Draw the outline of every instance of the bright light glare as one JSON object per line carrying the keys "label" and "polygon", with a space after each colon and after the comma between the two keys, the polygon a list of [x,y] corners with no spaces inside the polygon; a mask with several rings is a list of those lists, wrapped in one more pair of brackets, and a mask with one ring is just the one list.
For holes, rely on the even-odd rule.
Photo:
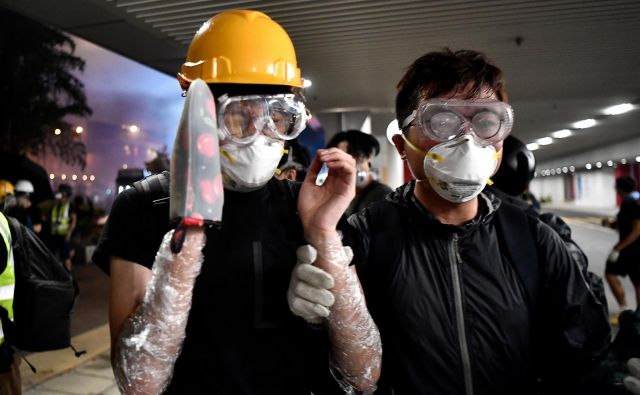
{"label": "bright light glare", "polygon": [[49,173],[49,177],[52,181],[55,177],[55,176],[52,172],[50,175]]}
{"label": "bright light glare", "polygon": [[76,178],[78,178],[76,174],[74,174],[72,176],[72,180],[74,181],[78,179]]}
{"label": "bright light glare", "polygon": [[609,167],[613,166],[613,161],[609,160],[608,162],[607,160],[607,164]]}
{"label": "bright light glare", "polygon": [[627,162],[626,158],[622,158],[620,161],[621,164],[626,164]]}
{"label": "bright light glare", "polygon": [[55,135],[59,135],[61,134],[61,130],[58,128],[56,129],[55,129],[54,133]]}
{"label": "bright light glare", "polygon": [[550,137],[545,137],[537,140],[537,143],[540,145],[549,145],[553,143],[553,139]]}
{"label": "bright light glare", "polygon": [[607,115],[617,115],[625,113],[630,111],[634,109],[633,105],[629,103],[625,103],[623,104],[616,105],[606,108],[603,112]]}
{"label": "bright light glare", "polygon": [[84,130],[83,127],[79,126],[77,127],[76,127],[75,131],[77,134],[81,134]]}
{"label": "bright light glare", "polygon": [[87,181],[88,177],[86,174],[82,176],[82,180],[85,181]]}
{"label": "bright light glare", "polygon": [[530,143],[526,145],[527,149],[531,150],[529,151],[534,151],[540,148],[538,143]]}
{"label": "bright light glare", "polygon": [[61,177],[62,180],[66,180],[67,177],[66,174],[62,174]]}
{"label": "bright light glare", "polygon": [[303,79],[303,88],[307,88],[311,86],[312,86],[312,81],[308,79]]}
{"label": "bright light glare", "polygon": [[586,169],[588,170],[592,169],[592,165],[589,163],[588,162],[585,166]]}
{"label": "bright light glare", "polygon": [[595,126],[597,122],[596,121],[595,119],[589,118],[591,119],[587,119],[576,122],[573,125],[574,128],[581,129],[589,128]]}
{"label": "bright light glare", "polygon": [[602,167],[602,163],[600,162],[596,162],[596,166],[597,168],[601,168]]}
{"label": "bright light glare", "polygon": [[575,171],[575,167],[574,166],[570,166],[569,168],[570,172],[574,172]]}
{"label": "bright light glare", "polygon": [[568,137],[572,135],[572,134],[571,130],[567,129],[563,129],[553,132],[551,135],[552,137],[560,139]]}
{"label": "bright light glare", "polygon": [[140,129],[139,128],[137,125],[130,125],[129,128],[128,128],[131,133],[135,133],[139,132]]}
{"label": "bright light glare", "polygon": [[90,178],[89,176],[90,181],[94,181],[95,180],[95,176],[94,175],[90,175]]}
{"label": "bright light glare", "polygon": [[635,158],[636,162],[640,162],[640,156],[636,156]]}

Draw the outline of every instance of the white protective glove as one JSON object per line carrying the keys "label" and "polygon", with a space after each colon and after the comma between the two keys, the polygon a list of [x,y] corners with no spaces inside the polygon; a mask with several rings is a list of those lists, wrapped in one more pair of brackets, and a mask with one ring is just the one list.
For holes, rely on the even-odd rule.
{"label": "white protective glove", "polygon": [[616,263],[619,257],[620,252],[614,249],[612,249],[607,259],[607,262],[612,263]]}
{"label": "white protective glove", "polygon": [[632,358],[628,361],[627,365],[630,375],[625,377],[623,382],[626,388],[630,392],[635,395],[640,395],[640,358]]}
{"label": "white protective glove", "polygon": [[[317,256],[317,251],[310,245],[306,245],[298,248],[297,253],[297,263],[293,270],[288,292],[287,297],[290,309],[294,314],[301,317],[311,324],[320,324],[323,320],[329,316],[331,307],[335,301],[334,294],[328,290],[334,287],[334,279],[330,274],[323,270],[312,265],[315,261]],[[345,254],[351,260],[353,256],[352,250],[348,247],[344,247]]]}

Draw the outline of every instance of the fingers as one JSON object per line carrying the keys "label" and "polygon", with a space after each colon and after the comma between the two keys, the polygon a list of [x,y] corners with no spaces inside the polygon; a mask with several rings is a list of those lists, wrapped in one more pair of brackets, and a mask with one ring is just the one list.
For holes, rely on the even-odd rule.
{"label": "fingers", "polygon": [[318,150],[317,156],[322,162],[326,163],[328,168],[331,170],[343,170],[355,173],[355,160],[352,156],[345,152],[337,148],[331,148],[329,149]]}
{"label": "fingers", "polygon": [[321,269],[316,267],[309,264],[298,264],[294,269],[293,275],[295,279],[306,283],[317,288],[321,288],[327,290],[333,288],[334,284],[334,278],[328,273]]}
{"label": "fingers", "polygon": [[316,304],[310,302],[303,299],[294,297],[289,298],[290,305],[290,309],[297,315],[301,317],[307,321],[311,323],[321,323],[323,319],[328,317],[330,315],[330,311],[326,307]]}
{"label": "fingers", "polygon": [[296,254],[298,259],[298,263],[303,264],[312,264],[315,262],[317,255],[317,251],[313,246],[309,245],[305,245],[297,248]]}
{"label": "fingers", "polygon": [[325,289],[311,286],[309,284],[302,282],[298,282],[295,286],[293,290],[296,296],[312,303],[320,305],[326,308],[331,307],[335,301],[333,294],[329,291]]}

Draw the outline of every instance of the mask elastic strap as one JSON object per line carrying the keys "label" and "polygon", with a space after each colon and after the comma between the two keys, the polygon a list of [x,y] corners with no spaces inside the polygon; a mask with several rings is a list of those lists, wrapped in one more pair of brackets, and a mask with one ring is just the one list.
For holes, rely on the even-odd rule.
{"label": "mask elastic strap", "polygon": [[406,143],[414,150],[423,154],[431,159],[436,161],[439,162],[445,159],[440,155],[429,152],[422,149],[416,146],[408,140],[404,134],[401,134],[401,136]]}

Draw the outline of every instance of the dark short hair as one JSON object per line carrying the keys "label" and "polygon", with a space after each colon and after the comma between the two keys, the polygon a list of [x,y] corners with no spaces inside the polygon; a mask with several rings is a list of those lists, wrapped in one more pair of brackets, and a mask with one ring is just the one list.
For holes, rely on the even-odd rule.
{"label": "dark short hair", "polygon": [[58,187],[58,192],[62,193],[69,197],[72,195],[72,187],[68,184],[60,184]]}
{"label": "dark short hair", "polygon": [[459,91],[471,84],[471,88],[468,94],[469,99],[488,87],[496,92],[498,99],[502,101],[508,101],[505,89],[502,71],[481,53],[473,50],[462,50],[454,51],[446,48],[441,51],[427,53],[415,61],[408,69],[397,86],[398,91],[396,97],[396,117],[400,125],[418,106],[421,100],[439,96],[446,93]]}
{"label": "dark short hair", "polygon": [[348,143],[348,153],[355,158],[362,157],[369,157],[372,155],[378,155],[380,151],[380,145],[376,138],[369,134],[363,132],[359,130],[351,129],[352,130],[342,131],[334,135],[327,144],[327,148],[337,147],[340,142],[345,141]]}
{"label": "dark short hair", "polygon": [[616,179],[616,189],[620,189],[622,192],[629,193],[634,191],[636,187],[636,183],[634,179],[632,177],[628,176],[624,176]]}

